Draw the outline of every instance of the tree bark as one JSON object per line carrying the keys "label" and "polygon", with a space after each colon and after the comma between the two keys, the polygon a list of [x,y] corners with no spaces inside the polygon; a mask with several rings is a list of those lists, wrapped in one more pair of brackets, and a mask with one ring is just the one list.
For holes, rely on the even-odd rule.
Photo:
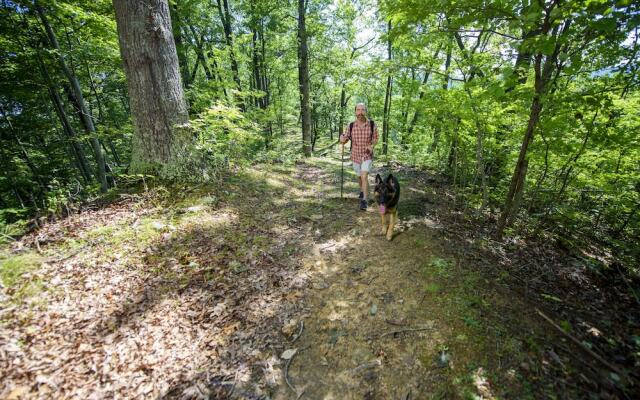
{"label": "tree bark", "polygon": [[[421,113],[420,114],[419,106],[420,102],[424,97],[426,93],[425,85],[426,85],[430,76],[432,65],[430,65],[423,78],[422,83],[420,87],[418,99],[418,106],[415,111],[408,128],[406,137],[410,137],[413,132]],[[441,49],[440,45],[434,54],[434,59],[437,59]]]}
{"label": "tree bark", "polygon": [[43,8],[36,3],[36,10],[42,22],[51,45],[58,53],[58,60],[61,67],[70,84],[72,93],[79,108],[81,120],[89,136],[91,145],[92,146],[97,165],[97,176],[100,182],[102,192],[106,192],[108,188],[105,159],[100,143],[95,131],[95,127],[82,93],[78,79],[66,63],[55,34],[49,23]]}
{"label": "tree bark", "polygon": [[307,38],[305,16],[306,12],[305,7],[305,0],[298,0],[298,61],[299,83],[301,106],[302,142],[302,149],[305,156],[311,156],[311,119],[309,103],[309,77],[308,54]]}
{"label": "tree bark", "polygon": [[[440,140],[440,136],[442,129],[444,123],[442,113],[438,117],[438,122],[435,126],[433,136],[433,140],[430,146],[430,151],[431,153],[435,152],[438,146]],[[451,62],[452,50],[450,44],[447,48],[447,55],[445,61],[445,75],[443,81],[442,87],[443,91],[447,91],[449,87],[449,79],[450,81],[449,71]]]}
{"label": "tree bark", "polygon": [[170,11],[171,15],[174,38],[179,62],[179,66],[181,71],[183,84],[187,87],[191,84],[188,61],[187,48],[183,42],[182,33],[182,22],[179,15],[178,5],[179,1],[175,1]]}
{"label": "tree bark", "polygon": [[193,36],[194,45],[194,49],[196,53],[198,59],[199,59],[204,71],[207,80],[211,80],[213,76],[207,62],[207,59],[204,52],[204,38],[200,37],[198,40],[198,33],[192,24],[188,26]]}
{"label": "tree bark", "polygon": [[[220,0],[216,0],[220,18],[222,23],[229,54],[233,79],[236,84],[238,92],[242,91],[241,81],[239,75],[239,70],[233,47],[233,35],[231,27],[231,18],[229,8],[228,0],[223,0],[222,4]],[[244,112],[244,102],[240,100],[239,106]]]}
{"label": "tree bark", "polygon": [[44,62],[39,55],[36,55],[44,81],[45,81],[55,111],[60,121],[62,127],[67,137],[78,166],[79,171],[86,184],[92,181],[92,174],[83,149],[79,142],[78,137],[73,127],[68,118],[61,98],[49,75]]}
{"label": "tree bark", "polygon": [[37,168],[31,159],[28,153],[14,128],[10,118],[2,106],[0,106],[0,112],[7,123],[9,127],[9,131],[18,145],[21,153],[21,157],[30,169],[32,174],[34,178],[37,182],[40,188],[41,192],[46,192],[47,190],[46,186]]}
{"label": "tree bark", "polygon": [[[389,123],[391,104],[392,81],[391,66],[392,65],[388,65],[387,80],[385,98],[383,120],[383,144],[382,153],[387,156],[388,145]],[[390,36],[388,38],[388,60],[391,64],[392,56],[392,44]],[[387,34],[390,35],[392,27],[391,19],[388,24],[388,29]]]}
{"label": "tree bark", "polygon": [[187,138],[179,134],[179,127],[188,123],[188,114],[182,86],[177,54],[172,31],[167,0],[141,0],[137,1],[113,0],[114,5],[121,53],[128,84],[132,115],[135,131],[132,146],[132,157],[131,170],[135,172],[157,172],[159,167],[173,163],[177,154]]}
{"label": "tree bark", "polygon": [[[563,66],[556,63],[560,52],[561,45],[557,40],[560,25],[556,25],[550,35],[556,37],[556,45],[553,53],[547,56],[543,64],[543,56],[540,52],[535,55],[534,67],[535,75],[533,100],[531,105],[528,124],[523,139],[520,151],[505,203],[504,209],[497,226],[497,232],[498,237],[502,237],[505,228],[509,223],[511,217],[516,213],[519,201],[517,203],[515,200],[522,197],[526,177],[527,165],[527,154],[528,148],[534,136],[535,130],[538,124],[543,105],[541,99],[547,89],[548,84],[555,69],[560,70]],[[553,9],[558,3],[556,2],[547,10],[547,14],[542,24],[541,31],[542,35],[547,35],[551,30],[550,16]],[[563,25],[561,34],[567,31],[571,24],[571,20],[567,20]]]}

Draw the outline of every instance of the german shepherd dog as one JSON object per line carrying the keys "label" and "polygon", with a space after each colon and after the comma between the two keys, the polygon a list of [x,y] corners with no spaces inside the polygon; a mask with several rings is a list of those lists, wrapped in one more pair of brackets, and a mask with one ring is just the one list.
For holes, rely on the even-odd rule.
{"label": "german shepherd dog", "polygon": [[375,179],[375,185],[374,194],[379,207],[382,225],[382,234],[386,236],[387,240],[391,240],[393,236],[393,231],[394,225],[397,219],[397,209],[400,193],[400,186],[398,180],[390,173],[384,181],[378,173]]}

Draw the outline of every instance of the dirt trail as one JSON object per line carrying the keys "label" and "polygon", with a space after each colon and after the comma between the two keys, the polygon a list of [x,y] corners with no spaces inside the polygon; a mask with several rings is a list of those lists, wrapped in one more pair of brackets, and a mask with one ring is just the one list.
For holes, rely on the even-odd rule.
{"label": "dirt trail", "polygon": [[[399,208],[400,221],[391,243],[381,233],[380,219],[374,204],[367,212],[358,211],[354,176],[345,177],[345,198],[341,199],[332,176],[324,174],[324,185],[315,186],[329,211],[314,217],[318,237],[308,246],[313,250],[304,261],[311,278],[311,286],[305,297],[303,314],[291,324],[296,326],[294,338],[299,332],[298,328],[304,326],[300,338],[288,347],[298,350],[289,363],[288,378],[291,386],[274,397],[280,399],[295,398],[299,395],[309,399],[393,399],[454,398],[472,394],[490,398],[494,397],[492,385],[499,382],[501,395],[520,389],[515,370],[502,358],[507,356],[486,333],[494,327],[485,326],[480,315],[483,309],[504,300],[486,285],[487,293],[478,292],[481,278],[448,248],[441,226],[430,217],[428,192],[400,172],[402,192]],[[302,181],[320,178],[317,167],[305,166],[300,173]],[[339,172],[339,164],[326,162],[325,169]],[[386,169],[378,169],[386,176]]]}
{"label": "dirt trail", "polygon": [[[507,256],[495,242],[466,226],[452,226],[447,188],[426,173],[396,166],[392,169],[402,185],[397,229],[391,243],[383,236],[375,204],[366,213],[358,210],[356,179],[346,165],[344,198],[340,197],[340,161],[329,157],[311,159],[293,166],[256,166],[217,185],[184,188],[184,194],[160,186],[147,192],[124,195],[121,201],[53,222],[19,240],[0,254],[16,263],[31,260],[32,266],[23,276],[24,283],[0,290],[0,398],[84,398],[257,399],[346,399],[567,398],[595,397],[616,398],[609,371],[595,368],[566,340],[549,333],[552,329],[534,313],[541,301],[512,282],[520,267],[503,269]],[[543,301],[565,305],[567,301],[542,292]],[[377,168],[385,177],[387,168]]]}

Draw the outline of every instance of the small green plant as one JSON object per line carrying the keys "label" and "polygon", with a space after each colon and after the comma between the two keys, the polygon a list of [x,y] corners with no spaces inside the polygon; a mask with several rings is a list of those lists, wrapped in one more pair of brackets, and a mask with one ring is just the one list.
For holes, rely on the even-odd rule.
{"label": "small green plant", "polygon": [[450,274],[450,268],[451,264],[447,260],[433,256],[423,267],[424,271],[429,274],[434,274],[438,276],[445,277]]}
{"label": "small green plant", "polygon": [[32,273],[36,271],[41,264],[42,260],[39,256],[33,253],[26,253],[13,256],[10,255],[5,257],[0,254],[0,280],[2,285],[10,289],[9,293],[11,294],[14,300],[18,300],[38,294],[43,288],[43,284],[40,278]]}
{"label": "small green plant", "polygon": [[425,285],[424,291],[427,293],[431,294],[435,294],[439,293],[441,288],[440,287],[438,284],[434,283],[427,283],[429,284]]}

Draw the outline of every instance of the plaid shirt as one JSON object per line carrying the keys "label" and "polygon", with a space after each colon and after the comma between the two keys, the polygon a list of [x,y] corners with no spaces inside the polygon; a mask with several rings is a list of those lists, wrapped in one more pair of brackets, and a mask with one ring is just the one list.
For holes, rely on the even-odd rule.
{"label": "plaid shirt", "polygon": [[[378,140],[378,134],[377,125],[374,126],[373,139],[371,142],[371,130],[370,121],[367,119],[366,123],[361,125],[356,121],[354,121],[351,136],[352,143],[351,160],[355,163],[361,164],[364,161],[373,159],[373,152],[370,154],[367,148],[370,144],[373,148]],[[344,128],[344,132],[341,136],[341,141],[348,140],[349,138],[349,124]]]}

